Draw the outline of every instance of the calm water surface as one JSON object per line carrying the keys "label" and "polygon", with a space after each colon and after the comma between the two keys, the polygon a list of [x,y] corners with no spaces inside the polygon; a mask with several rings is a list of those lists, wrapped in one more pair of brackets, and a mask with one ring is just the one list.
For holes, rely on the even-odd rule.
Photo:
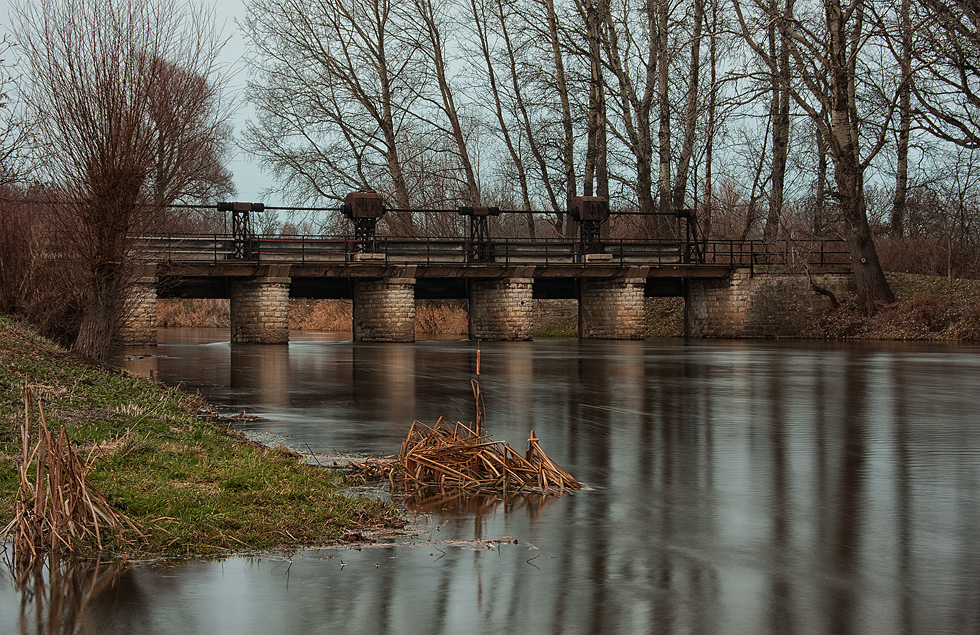
{"label": "calm water surface", "polygon": [[[894,345],[831,345],[764,343],[598,342],[482,343],[482,382],[492,436],[520,448],[533,428],[548,454],[590,488],[561,498],[411,503],[426,531],[408,544],[190,563],[168,568],[137,565],[121,573],[82,570],[65,589],[49,590],[45,611],[52,610],[51,595],[74,607],[80,633],[498,633],[817,634],[980,633],[980,348]],[[162,330],[158,355],[126,362],[133,369],[200,392],[227,410],[261,417],[243,426],[281,436],[296,449],[326,452],[331,448],[373,454],[395,453],[412,420],[472,420],[470,387],[477,347],[466,341],[429,341],[400,345],[355,344],[340,336],[295,333],[289,346],[229,345],[227,330]],[[0,585],[0,632],[39,631],[33,602],[9,581]],[[475,540],[518,540],[489,547]],[[111,583],[89,592],[92,581]]]}

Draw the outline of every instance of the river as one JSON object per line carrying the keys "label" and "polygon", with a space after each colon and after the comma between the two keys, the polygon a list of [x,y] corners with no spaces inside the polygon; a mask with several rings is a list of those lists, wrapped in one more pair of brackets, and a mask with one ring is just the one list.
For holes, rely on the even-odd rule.
{"label": "river", "polygon": [[[81,580],[111,579],[96,592],[78,590],[80,582],[51,596],[75,598],[77,632],[130,633],[613,634],[900,634],[980,633],[980,347],[913,344],[542,340],[516,343],[481,343],[481,380],[491,435],[520,449],[533,428],[546,452],[588,487],[563,497],[409,502],[422,534],[385,539],[377,546],[127,568],[122,573],[78,575]],[[335,449],[377,455],[396,452],[412,421],[471,420],[476,343],[436,339],[409,344],[355,344],[342,334],[293,333],[289,346],[229,345],[227,330],[163,330],[155,355],[125,361],[128,368],[201,393],[224,411],[248,414],[240,426],[304,451],[327,453]],[[20,596],[10,580],[0,585],[0,632],[38,631],[37,600]]]}

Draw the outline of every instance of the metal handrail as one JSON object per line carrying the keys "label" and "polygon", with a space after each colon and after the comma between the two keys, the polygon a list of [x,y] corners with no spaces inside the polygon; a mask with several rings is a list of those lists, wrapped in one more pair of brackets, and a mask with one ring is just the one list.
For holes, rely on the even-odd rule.
{"label": "metal handrail", "polygon": [[[603,240],[604,252],[612,254],[612,263],[674,264],[740,266],[788,266],[805,264],[813,266],[848,265],[851,259],[845,242],[837,240],[803,240],[766,242],[755,240],[709,240],[699,242],[698,258],[691,258],[691,246],[687,241],[675,239],[653,240],[619,238]],[[324,258],[334,257],[352,263],[357,245],[351,235],[260,235],[253,238],[248,253],[252,261],[259,262],[278,259],[305,264]],[[171,262],[211,262],[215,264],[234,258],[233,235],[215,233],[160,236],[150,236],[140,239],[139,251],[145,259],[165,260]],[[424,238],[389,236],[378,236],[374,242],[375,253],[383,254],[384,263],[396,262],[431,264],[437,262],[473,263],[466,238],[457,236]],[[575,241],[563,239],[538,239],[504,237],[494,240],[494,260],[504,264],[565,264],[585,262]]]}

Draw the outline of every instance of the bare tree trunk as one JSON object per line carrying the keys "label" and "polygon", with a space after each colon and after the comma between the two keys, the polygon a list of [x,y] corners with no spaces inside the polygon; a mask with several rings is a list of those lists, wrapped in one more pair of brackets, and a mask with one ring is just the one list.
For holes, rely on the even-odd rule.
{"label": "bare tree trunk", "polygon": [[700,226],[702,234],[702,240],[708,240],[711,235],[714,196],[713,189],[713,168],[714,140],[717,112],[717,37],[718,25],[717,2],[712,2],[711,9],[711,30],[709,44],[710,78],[708,108],[708,119],[706,136],[705,167],[704,202],[700,216]]}
{"label": "bare tree trunk", "polygon": [[583,186],[583,194],[587,196],[595,195],[608,197],[607,143],[605,100],[605,88],[603,79],[602,44],[601,32],[608,6],[607,0],[585,0],[577,3],[586,28],[590,74],[589,79],[589,99],[587,117],[587,138],[586,157]]}
{"label": "bare tree trunk", "polygon": [[415,0],[416,9],[423,22],[431,49],[428,52],[431,58],[442,102],[442,109],[449,122],[451,136],[455,145],[464,175],[467,203],[471,205],[480,205],[480,192],[460,121],[453,91],[446,70],[446,62],[444,53],[442,27],[436,15],[432,0]]}
{"label": "bare tree trunk", "polygon": [[910,0],[902,0],[899,19],[901,35],[901,82],[899,98],[899,126],[897,146],[896,186],[891,219],[891,234],[895,237],[904,237],[908,180],[908,157],[911,123],[911,51]]}
{"label": "bare tree trunk", "polygon": [[[506,49],[508,67],[514,98],[514,105],[517,111],[522,129],[538,168],[542,184],[547,194],[552,210],[556,211],[556,233],[563,235],[564,211],[568,205],[567,201],[560,202],[553,186],[550,172],[542,149],[536,137],[534,128],[523,93],[521,76],[518,71],[518,59],[506,20],[503,0],[496,0],[495,6],[497,19],[500,26],[500,34]],[[556,74],[561,78],[557,80],[563,103],[568,107],[568,97],[564,89],[564,70]],[[556,53],[558,57],[557,67],[562,68],[559,48]],[[557,23],[554,23],[554,37],[557,38]],[[568,125],[570,130],[571,123],[569,114]]]}
{"label": "bare tree trunk", "polygon": [[[119,326],[118,321],[121,311],[122,296],[126,285],[121,284],[122,280],[117,267],[100,267],[90,281],[83,293],[78,335],[72,346],[74,352],[93,359],[106,359],[113,350],[113,343]],[[108,271],[115,268],[118,271]]]}
{"label": "bare tree trunk", "polygon": [[677,209],[684,208],[686,198],[688,175],[694,148],[696,125],[700,111],[698,107],[698,91],[701,85],[700,71],[701,67],[701,42],[704,19],[704,0],[694,0],[694,20],[691,47],[691,58],[687,90],[687,100],[685,117],[684,136],[673,192],[673,207]]}
{"label": "bare tree trunk", "polygon": [[669,213],[671,202],[671,184],[670,163],[671,153],[669,72],[668,27],[668,0],[653,0],[657,18],[656,38],[657,46],[657,55],[659,62],[658,88],[659,120],[658,138],[659,144],[659,208],[662,213]]}
{"label": "bare tree trunk", "polygon": [[555,65],[555,74],[561,108],[561,117],[563,133],[562,146],[562,159],[565,170],[566,194],[566,207],[570,206],[572,199],[576,196],[577,188],[575,172],[574,139],[569,94],[561,50],[556,13],[553,0],[546,0],[550,41]]}
{"label": "bare tree trunk", "polygon": [[[625,134],[625,142],[634,157],[636,168],[635,189],[639,212],[648,213],[656,210],[652,176],[653,142],[651,131],[651,115],[657,76],[657,50],[652,39],[644,61],[645,73],[642,96],[638,94],[636,83],[627,69],[621,53],[617,28],[613,20],[611,11],[607,11],[605,18],[605,44],[608,63],[617,80],[619,91],[617,96]],[[648,13],[647,28],[653,27],[653,13]],[[626,37],[628,41],[634,39],[628,31]]]}
{"label": "bare tree trunk", "polygon": [[789,110],[791,73],[789,43],[785,25],[793,19],[794,0],[786,0],[784,10],[779,17],[778,41],[779,45],[777,74],[773,78],[773,123],[772,168],[770,205],[764,231],[764,240],[775,240],[779,235],[784,199],[785,177],[788,155],[790,128]]}
{"label": "bare tree trunk", "polygon": [[822,135],[819,130],[816,133],[817,163],[817,171],[815,189],[814,220],[813,233],[818,236],[822,235],[826,221],[826,194],[827,174],[828,166],[826,144]]}
{"label": "bare tree trunk", "polygon": [[487,36],[486,19],[482,12],[477,6],[476,0],[471,0],[470,5],[476,31],[487,72],[490,90],[493,99],[495,115],[506,147],[517,172],[519,186],[521,193],[523,209],[527,211],[526,221],[530,238],[535,238],[535,225],[529,193],[527,177],[523,159],[518,152],[512,140],[507,123],[504,118],[502,102],[497,82],[496,72],[492,61],[489,42]]}
{"label": "bare tree trunk", "polygon": [[881,268],[868,222],[865,205],[861,164],[858,155],[858,148],[855,143],[857,122],[853,117],[856,111],[852,60],[850,58],[844,16],[839,0],[823,0],[828,30],[828,61],[830,132],[829,141],[841,211],[846,227],[845,237],[849,246],[858,294],[864,309],[869,314],[875,311],[878,304],[894,302],[894,297]]}

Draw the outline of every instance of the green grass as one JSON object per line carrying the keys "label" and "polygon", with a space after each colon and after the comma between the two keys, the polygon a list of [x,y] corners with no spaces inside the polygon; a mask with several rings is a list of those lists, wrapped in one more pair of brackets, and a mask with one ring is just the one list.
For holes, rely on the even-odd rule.
{"label": "green grass", "polygon": [[398,511],[379,501],[345,496],[339,474],[303,464],[290,451],[251,444],[223,427],[196,416],[204,404],[197,398],[110,367],[90,365],[0,315],[0,521],[4,526],[12,516],[18,483],[16,468],[20,453],[20,427],[23,417],[25,386],[34,385],[34,394],[41,399],[49,426],[55,431],[64,424],[78,453],[94,462],[90,481],[114,506],[144,528],[145,539],[130,535],[129,555],[211,555],[229,551],[287,549],[327,542],[355,529],[399,523]]}
{"label": "green grass", "polygon": [[542,327],[535,330],[533,334],[533,338],[574,338],[578,336],[578,316],[572,316],[565,319],[543,325]]}

